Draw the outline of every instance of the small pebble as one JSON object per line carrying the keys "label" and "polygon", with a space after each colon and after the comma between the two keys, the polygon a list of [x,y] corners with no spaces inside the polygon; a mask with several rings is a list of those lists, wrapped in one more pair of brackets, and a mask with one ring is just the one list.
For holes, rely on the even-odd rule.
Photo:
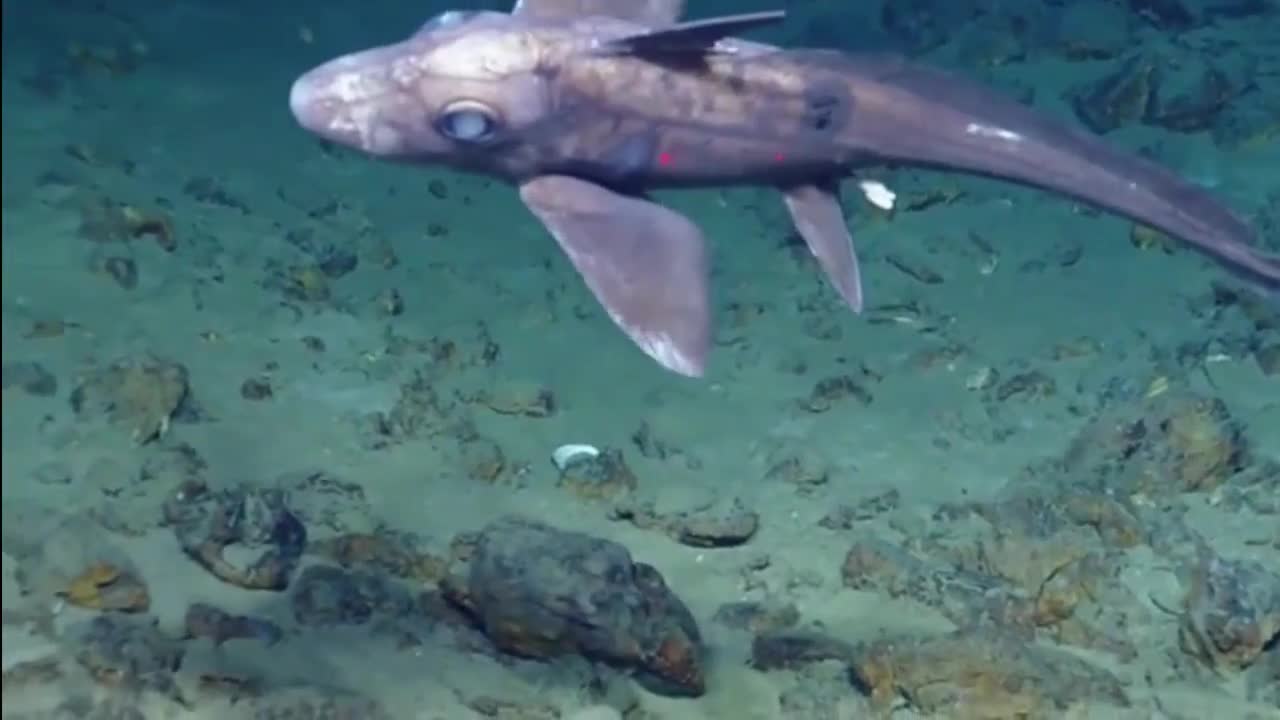
{"label": "small pebble", "polygon": [[108,258],[104,263],[103,268],[108,275],[124,290],[134,290],[138,284],[138,271],[136,263],[131,259],[117,256]]}
{"label": "small pebble", "polygon": [[273,397],[273,390],[269,380],[262,378],[250,378],[242,383],[240,390],[241,397],[247,400],[258,401],[270,399]]}

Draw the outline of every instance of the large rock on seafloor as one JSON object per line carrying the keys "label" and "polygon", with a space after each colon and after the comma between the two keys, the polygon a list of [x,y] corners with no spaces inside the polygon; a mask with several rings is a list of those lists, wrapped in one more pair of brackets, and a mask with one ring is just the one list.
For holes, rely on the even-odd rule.
{"label": "large rock on seafloor", "polygon": [[545,659],[574,653],[627,670],[650,691],[666,695],[697,696],[705,691],[700,634],[693,616],[653,567],[635,561],[621,544],[580,533],[563,531],[522,517],[505,517],[483,529],[468,569],[443,583],[446,597],[469,614],[497,647],[508,653]]}

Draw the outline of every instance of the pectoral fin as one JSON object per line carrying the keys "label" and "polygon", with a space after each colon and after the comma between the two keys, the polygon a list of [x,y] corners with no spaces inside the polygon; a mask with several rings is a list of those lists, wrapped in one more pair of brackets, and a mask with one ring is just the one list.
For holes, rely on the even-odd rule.
{"label": "pectoral fin", "polygon": [[649,32],[621,38],[602,44],[598,49],[601,53],[634,55],[659,60],[666,58],[695,56],[711,51],[718,41],[759,27],[782,22],[785,18],[785,11],[778,10],[731,15],[681,23]]}
{"label": "pectoral fin", "polygon": [[683,13],[685,0],[517,0],[511,14],[547,18],[563,19],[575,17],[604,16],[627,20],[651,27],[663,27],[677,23]]}
{"label": "pectoral fin", "polygon": [[861,312],[863,305],[863,293],[858,262],[850,233],[844,218],[838,194],[838,184],[832,182],[797,186],[784,190],[784,201],[791,215],[795,228],[819,263],[833,286],[849,306],[856,312]]}
{"label": "pectoral fin", "polygon": [[570,176],[540,176],[520,186],[522,200],[555,238],[613,321],[647,354],[668,369],[687,376],[701,376],[711,344],[711,314],[708,285],[709,269],[704,240],[700,230],[684,216],[643,198],[619,194],[600,186]]}

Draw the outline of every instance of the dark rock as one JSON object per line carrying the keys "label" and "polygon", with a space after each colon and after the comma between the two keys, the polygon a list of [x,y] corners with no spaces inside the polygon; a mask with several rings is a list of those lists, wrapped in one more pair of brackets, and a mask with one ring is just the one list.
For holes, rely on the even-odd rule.
{"label": "dark rock", "polygon": [[355,270],[358,264],[358,256],[350,251],[333,249],[319,262],[318,266],[324,274],[331,278],[339,278]]}
{"label": "dark rock", "polygon": [[652,566],[633,561],[628,551],[620,544],[579,533],[563,531],[524,518],[508,517],[489,525],[481,534],[466,576],[448,579],[444,584],[445,596],[467,613],[502,651],[526,657],[549,658],[574,653],[626,669],[647,689],[665,695],[698,696],[705,691],[700,634],[693,616]]}
{"label": "dark rock", "polygon": [[755,634],[773,632],[794,626],[800,620],[799,611],[793,603],[773,604],[753,602],[733,602],[719,606],[713,619],[729,628],[749,631]]}
{"label": "dark rock", "polygon": [[1183,492],[1207,491],[1218,488],[1249,465],[1249,445],[1242,426],[1230,413],[1222,400],[1171,390],[1152,398],[1148,402],[1116,407],[1096,418],[1075,439],[1061,461],[1061,471],[1076,478],[1075,483],[1120,497],[1130,497],[1136,494],[1152,498],[1168,497]]}
{"label": "dark rock", "polygon": [[300,228],[289,231],[285,237],[286,241],[314,259],[316,266],[323,275],[332,279],[337,279],[353,271],[358,265],[358,256],[352,252],[320,237],[318,232],[311,228]]}
{"label": "dark rock", "polygon": [[302,342],[305,348],[311,352],[320,353],[325,352],[327,348],[326,344],[322,338],[315,336],[306,336],[302,338]]}
{"label": "dark rock", "polygon": [[76,660],[101,684],[134,692],[148,690],[178,698],[178,690],[174,682],[174,674],[179,668],[183,655],[181,645],[159,631],[153,619],[131,619],[118,615],[103,615],[92,619],[77,637]]}
{"label": "dark rock", "polygon": [[[992,537],[983,541],[984,557],[980,563],[942,546],[931,547],[929,556],[920,556],[902,547],[872,537],[852,545],[841,571],[845,585],[853,590],[882,592],[895,599],[906,598],[940,612],[959,627],[1000,629],[1004,634],[1028,640],[1042,633],[1052,633],[1062,642],[1084,648],[1107,651],[1129,660],[1137,653],[1123,631],[1127,618],[1110,610],[1117,599],[1129,599],[1124,588],[1105,581],[1113,573],[1088,532],[1072,525],[1044,536],[992,532]],[[942,517],[934,519],[940,533],[949,521]]]}
{"label": "dark rock", "polygon": [[69,396],[70,405],[79,418],[105,414],[112,422],[129,426],[133,440],[141,444],[165,436],[172,420],[190,400],[188,372],[184,364],[144,355],[124,359],[91,373]]}
{"label": "dark rock", "polygon": [[1091,86],[1077,90],[1072,96],[1072,105],[1079,119],[1095,132],[1104,133],[1140,122],[1146,116],[1153,101],[1157,79],[1155,58],[1147,55],[1136,55],[1128,59],[1116,71],[1105,76]]}
{"label": "dark rock", "polygon": [[273,390],[269,379],[264,377],[249,378],[243,382],[240,389],[240,393],[241,397],[247,400],[256,401],[267,400],[273,398]]}
{"label": "dark rock", "polygon": [[396,617],[409,613],[414,607],[414,600],[405,589],[375,574],[364,572],[350,572],[331,566],[312,566],[303,571],[296,582],[291,594],[291,604],[294,616],[299,624],[310,626],[357,625],[368,623],[377,613]]}
{"label": "dark rock", "polygon": [[119,256],[106,257],[102,262],[102,271],[116,282],[119,287],[126,290],[133,290],[138,286],[139,274],[136,262],[130,258]]}
{"label": "dark rock", "polygon": [[1088,85],[1078,88],[1071,93],[1072,104],[1078,117],[1095,132],[1105,133],[1121,127],[1142,123],[1178,132],[1197,132],[1213,128],[1219,124],[1221,114],[1233,100],[1255,83],[1254,63],[1246,57],[1224,56],[1218,59],[1203,50],[1160,53],[1140,53],[1129,58],[1115,71]]}
{"label": "dark rock", "polygon": [[637,483],[636,477],[626,462],[621,451],[616,449],[605,449],[595,455],[582,455],[567,462],[560,469],[558,485],[573,492],[583,499],[594,500],[606,500],[628,495],[636,489]]}
{"label": "dark rock", "polygon": [[279,642],[284,632],[274,623],[265,619],[244,615],[235,615],[204,603],[194,603],[188,607],[184,620],[185,629],[188,637],[202,637],[210,639],[215,645],[220,645],[228,640],[237,639],[257,639],[268,645],[273,645]]}
{"label": "dark rock", "polygon": [[1184,651],[1218,671],[1238,671],[1252,666],[1270,648],[1273,652],[1280,636],[1280,576],[1253,562],[1227,560],[1213,553],[1206,544],[1200,541],[1198,556],[1189,573],[1189,587],[1185,598],[1179,640]]}
{"label": "dark rock", "polygon": [[696,547],[727,547],[745,544],[754,536],[759,526],[759,515],[743,505],[739,499],[734,499],[728,508],[718,511],[711,508],[706,510],[682,514],[673,518],[669,527],[669,534],[680,543]]}
{"label": "dark rock", "polygon": [[1145,119],[1147,123],[1177,132],[1192,133],[1213,129],[1219,122],[1219,116],[1252,82],[1252,68],[1237,64],[1233,67],[1221,62],[1186,62],[1184,57],[1173,69],[1168,65],[1162,67],[1155,102]]}
{"label": "dark rock", "polygon": [[982,718],[1045,717],[1074,714],[1083,702],[1106,703],[1117,709],[1130,707],[1123,683],[1110,672],[1069,653],[1026,642],[995,629],[978,631],[962,630],[940,637],[913,638],[899,637],[856,647],[852,668],[858,684],[869,696],[878,715],[905,701],[910,710],[925,716]]}
{"label": "dark rock", "polygon": [[851,662],[856,650],[849,644],[818,632],[808,631],[788,631],[761,634],[753,640],[751,665],[758,670],[794,669],[808,664],[829,660]]}
{"label": "dark rock", "polygon": [[659,513],[651,502],[627,498],[611,509],[609,518],[620,521],[627,521],[642,529],[658,528],[679,543],[696,547],[727,547],[745,544],[753,537],[759,526],[759,515],[745,506],[735,497],[730,503],[703,507],[684,512]]}
{"label": "dark rock", "polygon": [[38,362],[27,361],[25,362],[9,362],[0,367],[0,377],[4,389],[19,387],[31,395],[46,397],[56,395],[58,386],[56,377]]}
{"label": "dark rock", "polygon": [[[249,589],[284,590],[306,545],[306,530],[300,520],[286,507],[283,493],[277,490],[241,487],[217,492],[210,490],[201,480],[191,480],[180,485],[165,504],[164,517],[173,529],[184,551],[205,569],[223,581]],[[242,566],[227,559],[223,552],[232,544],[245,546],[259,554],[251,563]]]}

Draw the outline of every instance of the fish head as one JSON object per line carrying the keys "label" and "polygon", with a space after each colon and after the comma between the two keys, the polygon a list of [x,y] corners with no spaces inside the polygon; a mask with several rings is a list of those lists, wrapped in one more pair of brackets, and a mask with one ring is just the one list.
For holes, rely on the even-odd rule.
{"label": "fish head", "polygon": [[380,158],[455,166],[464,169],[515,174],[506,166],[521,154],[513,151],[525,133],[550,112],[549,74],[546,67],[547,41],[526,24],[501,12],[451,12],[436,16],[406,41],[344,55],[314,68],[297,79],[290,92],[290,108],[299,125],[324,140]]}

